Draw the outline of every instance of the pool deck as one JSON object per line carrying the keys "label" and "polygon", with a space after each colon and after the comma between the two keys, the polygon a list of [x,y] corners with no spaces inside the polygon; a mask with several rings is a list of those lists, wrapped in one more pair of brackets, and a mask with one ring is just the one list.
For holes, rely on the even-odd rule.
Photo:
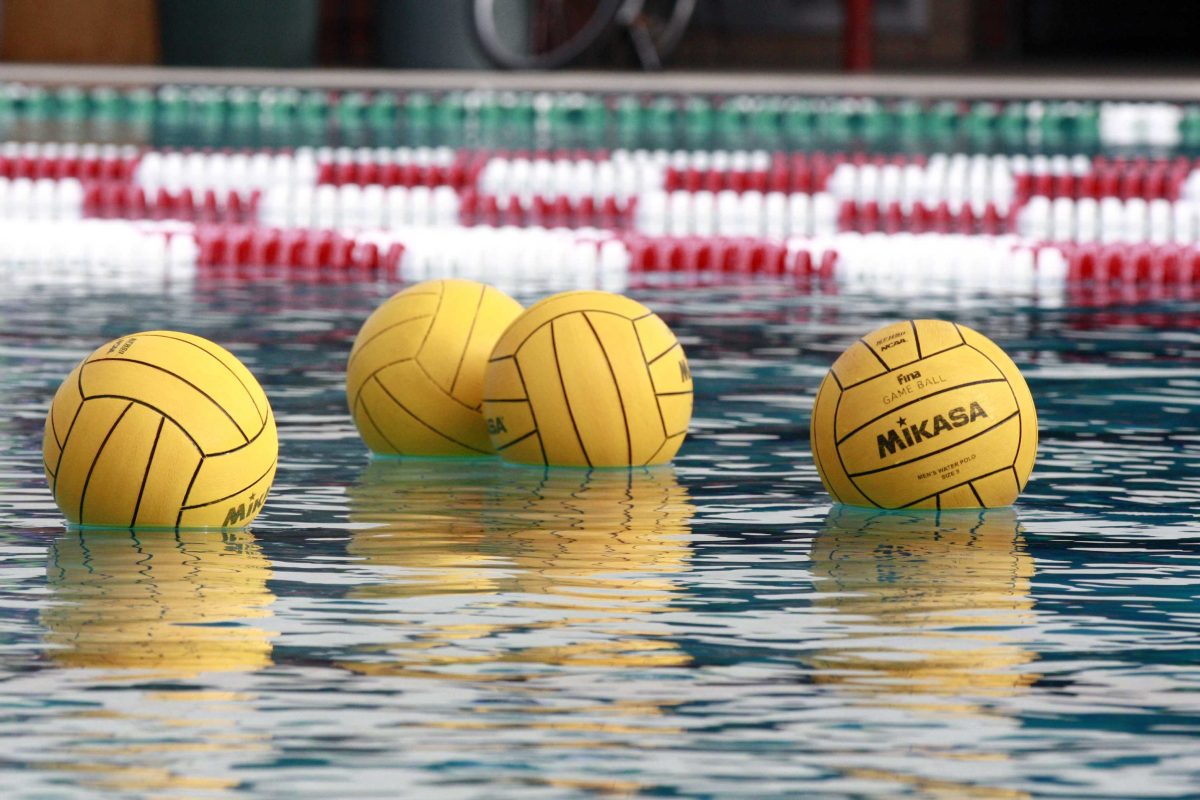
{"label": "pool deck", "polygon": [[189,84],[299,87],[304,88],[384,90],[437,89],[484,89],[522,91],[615,91],[729,94],[760,93],[923,97],[928,98],[987,98],[1200,101],[1200,76],[1181,74],[1166,76],[1124,76],[1045,73],[956,75],[926,74],[765,73],[670,71],[661,73],[564,71],[531,73],[453,70],[406,70],[402,71],[331,69],[297,70],[211,69],[168,67],[123,67],[0,63],[0,81],[46,84],[106,85]]}

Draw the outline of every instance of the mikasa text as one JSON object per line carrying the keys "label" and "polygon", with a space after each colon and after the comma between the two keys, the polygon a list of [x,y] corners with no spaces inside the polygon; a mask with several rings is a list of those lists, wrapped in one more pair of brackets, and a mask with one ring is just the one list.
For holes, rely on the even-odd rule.
{"label": "mikasa text", "polygon": [[880,460],[919,443],[926,439],[937,437],[944,432],[970,424],[981,418],[988,418],[988,414],[978,402],[972,402],[969,407],[960,406],[951,409],[944,414],[939,414],[911,425],[902,417],[897,420],[898,429],[889,430],[886,434],[877,434],[878,451]]}

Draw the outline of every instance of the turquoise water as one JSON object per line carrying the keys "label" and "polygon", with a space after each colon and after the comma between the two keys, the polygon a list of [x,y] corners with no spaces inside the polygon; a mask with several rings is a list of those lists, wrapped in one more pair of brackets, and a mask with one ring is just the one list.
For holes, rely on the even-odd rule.
{"label": "turquoise water", "polygon": [[[636,472],[549,471],[478,462],[369,461],[345,410],[341,372],[358,325],[395,286],[201,284],[171,287],[6,289],[0,303],[0,784],[4,798],[388,797],[486,798],[721,797],[1144,798],[1200,795],[1200,528],[1194,513],[1200,494],[1200,304],[1183,295],[911,296],[824,293],[767,286],[634,292],[672,325],[688,350],[698,394],[691,434],[672,468]],[[66,531],[41,478],[40,432],[51,394],[75,361],[111,336],[156,326],[189,330],[226,344],[259,376],[280,420],[281,462],[274,490],[254,529],[239,533]],[[947,317],[991,335],[1022,366],[1038,404],[1042,446],[1032,482],[1017,508],[994,511],[890,515],[830,506],[813,469],[806,435],[812,395],[833,358],[854,338],[892,319]]]}

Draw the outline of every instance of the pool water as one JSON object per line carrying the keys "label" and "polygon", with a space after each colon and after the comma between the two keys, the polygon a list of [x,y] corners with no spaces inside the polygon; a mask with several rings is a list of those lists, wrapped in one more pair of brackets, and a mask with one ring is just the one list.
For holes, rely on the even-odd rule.
{"label": "pool water", "polygon": [[[750,284],[731,288],[635,290],[682,338],[698,391],[691,433],[673,466],[632,472],[511,467],[488,460],[369,460],[344,407],[343,368],[357,327],[396,285],[199,283],[9,289],[0,300],[0,720],[5,798],[363,797],[514,798],[675,797],[1183,798],[1200,794],[1200,529],[1194,509],[1200,496],[1200,303],[1183,294],[891,295]],[[67,531],[42,479],[40,433],[51,395],[75,362],[111,336],[158,327],[188,330],[229,346],[262,381],[280,421],[281,467],[265,511],[247,532]],[[947,317],[991,336],[1022,366],[1038,405],[1041,445],[1033,479],[1017,507],[983,512],[883,513],[831,505],[813,469],[807,430],[813,393],[831,362],[853,339],[893,319]]]}

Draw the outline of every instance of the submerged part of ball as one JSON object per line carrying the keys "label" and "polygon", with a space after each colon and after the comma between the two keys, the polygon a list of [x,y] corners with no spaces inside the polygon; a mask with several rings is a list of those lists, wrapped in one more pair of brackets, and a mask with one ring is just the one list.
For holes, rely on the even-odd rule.
{"label": "submerged part of ball", "polygon": [[1010,506],[1027,483],[1035,460],[1038,434],[1035,406],[1027,384],[1011,359],[988,338],[965,326],[939,320],[910,320],[889,325],[861,338],[838,358],[819,388],[812,414],[811,443],[814,459],[824,485],[835,500],[850,505],[887,508],[957,508]]}
{"label": "submerged part of ball", "polygon": [[278,450],[275,421],[268,400],[254,376],[229,351],[201,337],[171,331],[147,331],[118,338],[96,350],[76,367],[58,389],[46,421],[43,444],[45,471],[56,502],[71,524],[131,528],[240,528],[248,524],[261,509],[275,474]]}
{"label": "submerged part of ball", "polygon": [[522,311],[521,305],[495,288],[470,280],[450,279],[419,283],[386,300],[364,323],[354,343],[347,366],[346,384],[349,409],[362,438],[373,452],[386,455],[468,456],[494,453],[480,408],[483,379],[488,357],[501,334]]}
{"label": "submerged part of ball", "polygon": [[625,297],[601,291],[573,291],[554,295],[535,304],[510,326],[495,347],[485,374],[483,410],[494,447],[505,458],[519,463],[597,467],[625,467],[666,463],[676,454],[686,434],[692,411],[692,377],[681,344],[661,319],[643,305]]}

